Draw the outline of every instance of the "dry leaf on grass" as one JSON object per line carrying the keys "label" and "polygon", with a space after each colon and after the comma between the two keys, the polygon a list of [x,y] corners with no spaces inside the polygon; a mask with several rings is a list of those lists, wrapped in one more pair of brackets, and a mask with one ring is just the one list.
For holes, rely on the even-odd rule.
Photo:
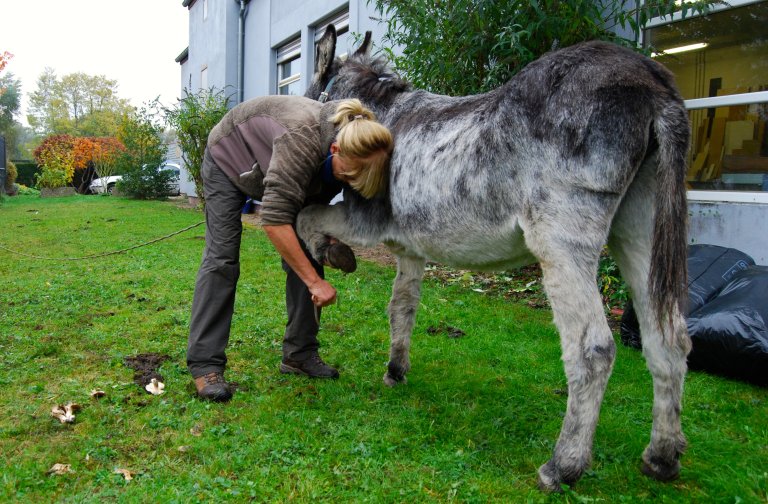
{"label": "dry leaf on grass", "polygon": [[62,423],[74,423],[75,419],[75,412],[79,411],[82,407],[78,404],[69,402],[65,405],[57,405],[53,407],[51,411],[51,415],[56,418]]}
{"label": "dry leaf on grass", "polygon": [[90,397],[93,399],[99,399],[105,396],[106,395],[105,391],[99,389],[95,389],[90,392]]}
{"label": "dry leaf on grass", "polygon": [[54,475],[62,475],[73,472],[70,464],[66,464],[56,463],[47,471],[47,474]]}
{"label": "dry leaf on grass", "polygon": [[134,473],[131,471],[127,469],[118,468],[114,470],[114,474],[119,474],[123,476],[126,482],[127,481],[131,481],[133,478]]}

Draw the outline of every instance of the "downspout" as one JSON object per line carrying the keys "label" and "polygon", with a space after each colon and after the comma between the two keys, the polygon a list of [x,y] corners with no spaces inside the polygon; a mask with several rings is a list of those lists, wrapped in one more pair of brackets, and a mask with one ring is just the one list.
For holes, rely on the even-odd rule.
{"label": "downspout", "polygon": [[242,103],[244,98],[244,50],[245,28],[245,19],[247,12],[247,5],[250,0],[234,0],[240,4],[238,35],[238,53],[237,72],[238,86],[237,97],[238,103]]}

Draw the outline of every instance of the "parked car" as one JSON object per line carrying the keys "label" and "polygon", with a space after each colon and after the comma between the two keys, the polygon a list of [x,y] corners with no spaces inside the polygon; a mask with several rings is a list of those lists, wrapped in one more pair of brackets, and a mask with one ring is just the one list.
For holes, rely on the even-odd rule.
{"label": "parked car", "polygon": [[[89,187],[91,193],[96,194],[112,193],[118,181],[122,180],[122,175],[115,175],[106,177],[93,179]],[[169,195],[180,195],[180,167],[178,164],[170,162],[165,162],[157,169],[162,170],[170,170],[173,174],[169,187]]]}

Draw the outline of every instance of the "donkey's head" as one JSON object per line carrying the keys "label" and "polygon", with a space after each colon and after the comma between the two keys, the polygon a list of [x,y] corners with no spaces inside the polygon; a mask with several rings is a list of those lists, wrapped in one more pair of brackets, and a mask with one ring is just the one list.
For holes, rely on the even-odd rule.
{"label": "donkey's head", "polygon": [[310,86],[304,96],[318,100],[323,96],[329,100],[348,98],[358,98],[371,107],[387,107],[399,93],[410,90],[410,85],[391,70],[383,57],[372,57],[370,54],[372,33],[368,30],[360,47],[344,60],[335,56],[337,38],[335,26],[329,25],[316,47],[315,64],[315,72]]}

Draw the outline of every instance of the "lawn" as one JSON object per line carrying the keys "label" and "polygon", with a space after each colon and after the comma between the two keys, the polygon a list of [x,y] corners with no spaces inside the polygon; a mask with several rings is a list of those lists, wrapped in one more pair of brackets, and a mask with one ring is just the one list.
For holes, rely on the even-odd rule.
{"label": "lawn", "polygon": [[[204,242],[202,226],[126,253],[85,260],[41,260],[22,255],[69,258],[125,249],[202,221],[201,213],[170,202],[150,202],[100,196],[56,198],[20,196],[0,202],[0,244],[15,251],[0,250],[0,452],[0,502],[212,502],[216,501],[299,502],[768,502],[768,389],[695,372],[687,375],[682,422],[689,442],[680,479],[664,485],[640,475],[639,460],[650,434],[652,396],[650,378],[640,354],[619,344],[614,373],[609,383],[596,436],[593,467],[573,488],[557,495],[545,495],[536,488],[536,469],[549,458],[564,413],[567,387],[559,358],[559,343],[549,310],[506,299],[500,292],[477,292],[458,283],[426,280],[413,341],[408,385],[388,389],[381,381],[388,355],[387,305],[394,269],[363,261],[352,276],[330,271],[327,276],[340,292],[340,304],[324,311],[320,335],[324,360],[340,367],[340,380],[318,381],[278,374],[284,314],[282,272],[278,257],[259,228],[247,227],[243,235],[241,276],[229,349],[227,378],[239,384],[233,400],[225,405],[197,401],[185,364],[186,337],[193,286]],[[152,396],[137,386],[124,359],[146,352],[169,356],[159,369],[167,384],[164,395]],[[50,415],[52,406],[69,402],[82,405],[74,423],[64,425]],[[56,463],[69,465],[69,473],[48,474]],[[106,392],[100,400],[89,397],[94,388]],[[129,470],[131,481],[115,470]]]}

